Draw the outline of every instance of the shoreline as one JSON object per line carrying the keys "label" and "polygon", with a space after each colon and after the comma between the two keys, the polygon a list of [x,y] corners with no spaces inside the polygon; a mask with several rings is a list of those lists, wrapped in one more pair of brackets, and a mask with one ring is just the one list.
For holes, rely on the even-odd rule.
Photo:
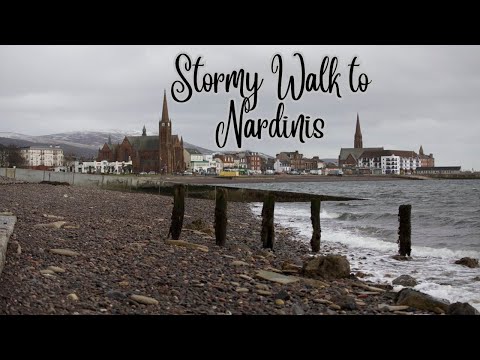
{"label": "shoreline", "polygon": [[[228,208],[228,224],[227,243],[224,248],[216,247],[212,228],[214,213],[214,201],[186,198],[184,226],[180,239],[203,247],[203,251],[166,244],[164,239],[168,232],[172,207],[172,198],[140,193],[124,193],[107,190],[67,186],[54,186],[43,184],[0,184],[0,211],[10,211],[17,216],[17,224],[8,246],[6,264],[0,280],[0,314],[280,314],[330,314],[434,314],[428,311],[410,309],[406,312],[378,307],[382,304],[394,306],[394,294],[388,291],[369,292],[359,286],[364,283],[353,277],[329,281],[299,281],[285,285],[257,278],[257,271],[282,269],[286,264],[299,268],[310,256],[308,245],[295,240],[295,233],[287,228],[276,228],[274,252],[262,250],[260,238],[260,219],[254,215],[247,204],[236,203]],[[66,249],[76,252],[73,256],[52,253],[51,249]],[[57,229],[39,225],[55,221],[67,221]],[[335,253],[335,248],[322,242],[321,254]],[[199,219],[205,226],[202,230],[186,229]],[[151,301],[153,305],[146,305],[141,301]]]}

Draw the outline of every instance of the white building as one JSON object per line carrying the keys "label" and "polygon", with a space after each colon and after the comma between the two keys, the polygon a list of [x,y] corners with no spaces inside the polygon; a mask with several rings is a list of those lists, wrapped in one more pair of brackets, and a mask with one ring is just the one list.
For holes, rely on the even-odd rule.
{"label": "white building", "polygon": [[76,161],[75,163],[74,172],[81,173],[88,173],[93,174],[97,173],[106,174],[116,174],[131,173],[133,166],[132,161],[126,162],[109,162],[105,160],[101,161],[81,162]]}
{"label": "white building", "polygon": [[51,146],[47,147],[37,146],[29,146],[21,149],[21,154],[26,160],[27,166],[34,167],[38,166],[53,167],[62,166],[64,161],[63,149],[58,146]]}
{"label": "white building", "polygon": [[374,174],[377,171],[383,174],[407,174],[414,173],[417,168],[421,166],[421,162],[419,157],[414,151],[390,150],[368,150],[360,155],[357,166],[361,168],[370,168]]}
{"label": "white building", "polygon": [[282,161],[278,159],[277,159],[274,164],[274,169],[276,173],[288,173],[291,171],[291,167],[289,163],[287,162]]}

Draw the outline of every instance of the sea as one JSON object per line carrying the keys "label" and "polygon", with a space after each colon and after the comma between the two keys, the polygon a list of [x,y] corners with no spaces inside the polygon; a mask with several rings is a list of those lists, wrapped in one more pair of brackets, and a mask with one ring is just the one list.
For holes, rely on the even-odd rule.
{"label": "sea", "polygon": [[[333,195],[360,198],[364,200],[332,202],[321,202],[321,241],[344,250],[350,262],[352,272],[360,271],[368,275],[365,279],[373,282],[391,284],[393,279],[404,274],[412,276],[419,282],[414,289],[451,302],[467,302],[480,311],[480,268],[470,268],[453,263],[463,257],[480,258],[480,180],[395,180],[391,181],[345,181],[289,183],[236,184],[231,186],[245,188],[286,191],[325,195]],[[275,203],[275,223],[296,230],[298,235],[296,240],[309,243],[312,232],[310,216],[310,203]],[[412,246],[411,261],[399,261],[391,258],[398,253],[398,209],[401,204],[412,204]],[[262,203],[252,203],[252,210],[257,216],[261,214]],[[399,291],[402,286],[394,286],[394,290]]]}

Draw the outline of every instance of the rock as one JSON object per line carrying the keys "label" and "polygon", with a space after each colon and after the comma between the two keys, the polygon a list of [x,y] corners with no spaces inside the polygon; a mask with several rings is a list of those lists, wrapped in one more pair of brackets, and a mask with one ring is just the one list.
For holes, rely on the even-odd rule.
{"label": "rock", "polygon": [[17,246],[17,255],[21,255],[22,251],[22,249],[20,243],[18,243]]}
{"label": "rock", "polygon": [[267,296],[271,296],[272,294],[272,292],[265,290],[257,289],[256,293],[257,292],[260,295]]}
{"label": "rock", "polygon": [[256,276],[257,277],[274,282],[280,283],[283,284],[287,284],[299,281],[300,279],[296,277],[291,276],[287,276],[277,273],[269,271],[262,270],[258,270],[260,271],[257,271]]}
{"label": "rock", "polygon": [[240,274],[239,277],[245,280],[250,281],[254,281],[254,279],[249,276],[245,274]]}
{"label": "rock", "polygon": [[264,284],[257,284],[254,286],[258,289],[263,290],[268,290],[271,288],[268,285]]}
{"label": "rock", "polygon": [[76,225],[66,225],[62,228],[67,229],[80,229],[80,226]]}
{"label": "rock", "polygon": [[131,299],[139,303],[147,305],[158,305],[159,301],[155,299],[150,297],[140,295],[136,295],[134,294],[130,296]]}
{"label": "rock", "polygon": [[249,264],[243,261],[239,261],[238,260],[234,261],[230,264],[233,266],[249,266]]}
{"label": "rock", "polygon": [[357,305],[354,298],[351,296],[338,296],[334,298],[333,297],[333,302],[337,304],[341,309],[348,310],[355,310],[357,309]]}
{"label": "rock", "polygon": [[67,297],[70,300],[74,301],[78,301],[79,299],[79,297],[74,293],[70,293],[72,294],[68,294]]}
{"label": "rock", "polygon": [[355,300],[355,301],[358,307],[359,306],[366,306],[366,303],[360,300]]}
{"label": "rock", "polygon": [[40,273],[44,275],[46,274],[50,274],[51,275],[55,274],[55,272],[51,270],[47,269],[43,270],[40,270]]}
{"label": "rock", "polygon": [[240,283],[238,282],[231,282],[231,285],[238,287],[240,287]]}
{"label": "rock", "polygon": [[333,303],[332,302],[329,306],[330,309],[335,310],[341,310],[341,307],[338,305]]}
{"label": "rock", "polygon": [[449,303],[435,298],[431,296],[409,288],[405,288],[400,291],[397,295],[396,300],[396,305],[404,305],[415,308],[423,310],[431,311],[433,312],[436,307],[444,311],[448,311]]}
{"label": "rock", "polygon": [[327,305],[333,304],[332,303],[332,302],[326,299],[322,299],[317,298],[313,299],[313,302],[322,304]]}
{"label": "rock", "polygon": [[284,262],[281,267],[283,272],[293,272],[291,273],[300,272],[302,269],[302,267],[298,265],[288,262]]}
{"label": "rock", "polygon": [[80,254],[72,250],[66,249],[50,249],[50,252],[56,254],[67,256],[79,256]]}
{"label": "rock", "polygon": [[282,306],[286,303],[281,299],[276,299],[275,302],[275,304],[279,306]]}
{"label": "rock", "polygon": [[64,273],[65,271],[66,270],[60,267],[54,266],[49,266],[47,269],[52,271],[56,273]]}
{"label": "rock", "polygon": [[236,289],[236,292],[241,293],[245,293],[249,292],[249,289],[241,287],[240,287]]}
{"label": "rock", "polygon": [[297,303],[292,306],[292,314],[295,315],[303,315],[305,314],[305,310],[304,312],[303,308]]}
{"label": "rock", "polygon": [[470,268],[477,268],[479,267],[479,263],[478,259],[476,259],[468,257],[464,257],[459,260],[455,261],[455,264],[458,264],[469,267]]}
{"label": "rock", "polygon": [[405,310],[409,308],[409,306],[405,305],[399,305],[395,306],[386,304],[378,304],[378,307],[380,310],[385,309],[392,312],[397,311],[401,311]]}
{"label": "rock", "polygon": [[284,290],[282,290],[276,294],[275,295],[275,299],[288,300],[290,299],[290,295]]}
{"label": "rock", "polygon": [[63,220],[65,218],[61,216],[60,216],[45,214],[43,214],[43,217],[53,219]]}
{"label": "rock", "polygon": [[350,264],[345,256],[337,255],[328,255],[326,256],[318,256],[314,258],[310,259],[305,262],[303,267],[302,272],[304,276],[314,278],[319,277],[325,279],[331,279],[346,278],[350,276]]}
{"label": "rock", "polygon": [[118,285],[124,287],[129,286],[129,282],[127,281],[122,281],[118,283]]}
{"label": "rock", "polygon": [[15,215],[11,212],[8,211],[4,212],[0,212],[0,216],[11,216]]}
{"label": "rock", "polygon": [[35,228],[39,228],[43,227],[48,228],[60,229],[65,223],[66,225],[66,221],[59,221],[55,222],[46,224],[38,224],[34,225]]}
{"label": "rock", "polygon": [[329,287],[330,286],[326,283],[319,280],[306,278],[301,278],[301,281],[310,286],[320,289],[327,287]]}
{"label": "rock", "polygon": [[480,281],[480,276],[475,276],[477,277],[472,278],[472,281]]}
{"label": "rock", "polygon": [[197,244],[188,242],[183,240],[165,240],[165,244],[173,245],[187,248],[196,249],[204,252],[208,252],[209,250],[207,246]]}
{"label": "rock", "polygon": [[449,306],[446,312],[449,315],[480,315],[480,314],[474,307],[467,303],[466,303],[457,302],[450,305]]}
{"label": "rock", "polygon": [[126,294],[123,293],[119,291],[113,290],[111,290],[106,293],[106,295],[107,297],[118,300],[122,300],[126,298]]}
{"label": "rock", "polygon": [[407,287],[413,287],[417,285],[417,283],[416,279],[408,275],[401,275],[393,280],[392,283],[394,285],[401,285]]}

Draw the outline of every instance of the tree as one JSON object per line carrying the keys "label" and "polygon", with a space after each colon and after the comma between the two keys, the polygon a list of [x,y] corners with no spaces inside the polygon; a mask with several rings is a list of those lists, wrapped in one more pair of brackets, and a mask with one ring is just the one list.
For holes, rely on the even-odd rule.
{"label": "tree", "polygon": [[0,144],[0,166],[5,167],[22,167],[26,165],[26,159],[22,155],[19,147],[13,144],[6,146]]}

